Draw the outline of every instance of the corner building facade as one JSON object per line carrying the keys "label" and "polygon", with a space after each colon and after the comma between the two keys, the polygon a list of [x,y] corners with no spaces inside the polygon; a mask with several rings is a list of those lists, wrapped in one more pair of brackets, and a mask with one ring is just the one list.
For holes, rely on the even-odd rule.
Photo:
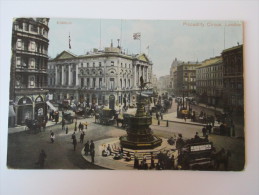
{"label": "corner building facade", "polygon": [[183,62],[179,63],[176,67],[177,67],[176,71],[174,73],[174,90],[176,95],[180,95],[181,96],[183,92],[184,92],[186,96],[190,96],[195,94],[196,92],[196,68],[200,66],[201,65],[198,61],[196,62],[186,62],[188,63]]}
{"label": "corner building facade", "polygon": [[48,68],[49,66],[49,77],[48,79],[50,94],[53,94],[53,100],[59,102],[65,100],[74,100],[88,104],[103,105],[109,105],[110,108],[114,108],[115,105],[119,105],[136,106],[136,94],[139,89],[139,82],[141,75],[145,82],[150,82],[152,78],[152,63],[145,54],[133,55],[128,55],[122,52],[119,47],[115,47],[111,46],[106,48],[102,51],[94,50],[95,51],[84,55],[77,56],[67,51],[64,51],[54,59],[49,61]]}
{"label": "corner building facade", "polygon": [[204,60],[200,66],[196,68],[196,93],[199,99],[199,102],[218,107],[223,107],[223,63],[221,55],[216,57]]}
{"label": "corner building facade", "polygon": [[226,111],[230,111],[242,116],[244,113],[244,93],[243,72],[243,45],[239,45],[234,47],[223,50],[222,54],[223,62],[223,79],[224,89],[223,93],[224,101],[224,107]]}
{"label": "corner building facade", "polygon": [[10,92],[10,99],[13,103],[11,108],[15,111],[14,121],[9,118],[9,122],[12,121],[11,126],[18,124],[19,125],[24,124],[26,119],[41,119],[47,114],[46,97],[48,93],[47,86],[47,78],[48,46],[49,45],[48,34],[49,28],[48,26],[49,18],[16,18],[13,23],[12,38],[12,56],[11,69]]}

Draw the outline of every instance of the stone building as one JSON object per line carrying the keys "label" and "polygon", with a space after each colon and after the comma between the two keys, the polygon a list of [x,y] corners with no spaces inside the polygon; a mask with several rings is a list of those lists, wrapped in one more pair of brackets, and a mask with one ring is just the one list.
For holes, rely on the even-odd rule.
{"label": "stone building", "polygon": [[199,100],[199,102],[218,107],[222,107],[223,106],[223,102],[222,98],[223,94],[223,63],[222,58],[221,56],[217,56],[203,61],[201,65],[202,66],[197,67],[196,70],[196,94]]}
{"label": "stone building", "polygon": [[12,54],[10,82],[10,101],[13,104],[9,108],[15,110],[8,113],[14,113],[9,120],[9,126],[24,124],[25,119],[36,119],[43,118],[46,113],[46,95],[48,94],[47,85],[47,80],[48,42],[48,34],[49,28],[48,26],[49,18],[17,18],[13,20],[12,41]]}
{"label": "stone building", "polygon": [[158,79],[156,75],[154,73],[152,76],[152,81],[151,81],[153,89],[155,90],[153,91],[157,91],[158,87]]}
{"label": "stone building", "polygon": [[77,56],[67,51],[64,51],[54,59],[50,60],[48,64],[49,70],[49,75],[48,79],[50,95],[53,95],[53,100],[55,101],[72,100],[87,103],[85,104],[108,105],[111,109],[116,105],[127,105],[134,106],[136,103],[136,94],[139,89],[139,82],[141,75],[145,82],[151,82],[152,76],[152,63],[145,54],[134,55],[130,55],[123,53],[120,47],[116,47],[110,46],[101,51],[96,49],[92,52],[88,52],[87,54]]}
{"label": "stone building", "polygon": [[178,64],[181,64],[182,62],[183,61],[178,61],[176,57],[175,59],[171,65],[170,70],[170,82],[171,94],[175,94],[175,92],[174,88],[176,88],[177,73],[176,75],[176,73]]}
{"label": "stone building", "polygon": [[233,111],[237,114],[243,115],[244,113],[244,94],[243,73],[243,45],[239,45],[234,47],[223,50],[222,54],[223,62],[223,77],[224,89],[223,93],[224,101],[224,107],[226,111]]}
{"label": "stone building", "polygon": [[175,94],[181,96],[183,93],[184,91],[186,97],[187,96],[191,96],[195,94],[196,92],[196,68],[200,66],[201,65],[198,61],[196,62],[182,62],[177,65],[177,69],[174,74],[174,88]]}

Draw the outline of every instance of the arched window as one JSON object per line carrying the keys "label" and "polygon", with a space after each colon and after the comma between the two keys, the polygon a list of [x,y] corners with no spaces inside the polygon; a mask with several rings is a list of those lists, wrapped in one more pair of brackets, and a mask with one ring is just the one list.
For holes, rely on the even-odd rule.
{"label": "arched window", "polygon": [[40,96],[38,96],[35,100],[36,103],[43,102],[43,98]]}
{"label": "arched window", "polygon": [[32,103],[31,99],[27,97],[25,97],[21,98],[18,102],[18,105],[28,104],[32,104]]}

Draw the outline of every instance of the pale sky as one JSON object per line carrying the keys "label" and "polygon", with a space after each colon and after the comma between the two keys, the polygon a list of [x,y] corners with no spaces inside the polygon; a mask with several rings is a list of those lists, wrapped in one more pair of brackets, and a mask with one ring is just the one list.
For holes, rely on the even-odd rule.
{"label": "pale sky", "polygon": [[[184,21],[162,20],[131,20],[91,19],[78,19],[56,18],[51,18],[49,25],[49,56],[53,57],[65,50],[67,50],[77,55],[82,55],[94,48],[100,48],[109,47],[112,39],[114,46],[117,46],[117,39],[120,39],[121,46],[127,52],[131,54],[139,54],[141,44],[141,52],[147,53],[153,63],[153,73],[158,76],[168,75],[172,63],[175,58],[182,61],[201,61],[219,55],[225,47],[226,49],[237,45],[236,43],[243,44],[243,29],[241,21]],[[133,40],[133,33],[141,32],[141,40]],[[71,49],[69,49],[69,32],[71,39]],[[149,45],[149,51],[147,48]]]}

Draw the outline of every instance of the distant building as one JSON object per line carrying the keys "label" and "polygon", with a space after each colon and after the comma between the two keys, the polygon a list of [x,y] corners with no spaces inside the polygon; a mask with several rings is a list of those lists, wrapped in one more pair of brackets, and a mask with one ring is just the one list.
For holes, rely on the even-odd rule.
{"label": "distant building", "polygon": [[233,111],[237,114],[242,115],[244,114],[244,94],[243,73],[243,45],[239,45],[234,47],[223,50],[222,54],[223,62],[223,79],[224,87],[223,96],[225,101],[224,104],[224,108],[228,111]]}
{"label": "distant building", "polygon": [[151,83],[152,83],[153,88],[156,92],[158,88],[158,80],[156,75],[154,74],[153,74]]}
{"label": "distant building", "polygon": [[85,102],[86,104],[105,105],[109,105],[110,108],[114,108],[115,105],[136,105],[136,95],[139,90],[140,81],[140,77],[143,77],[144,82],[151,82],[152,76],[152,63],[145,54],[134,55],[130,55],[123,53],[119,46],[114,48],[112,44],[103,51],[95,50],[84,55],[77,56],[67,51],[64,51],[54,59],[50,60],[48,64],[49,68],[49,76],[48,80],[50,93],[55,101],[74,100],[77,102]]}
{"label": "distant building", "polygon": [[170,83],[171,93],[175,94],[173,93],[175,93],[176,83],[177,77],[176,73],[178,64],[182,63],[182,61],[178,61],[176,57],[175,59],[171,65],[170,70]]}
{"label": "distant building", "polygon": [[170,90],[170,75],[164,75],[166,76],[161,76],[159,79],[159,89],[162,90],[168,91],[169,88]]}
{"label": "distant building", "polygon": [[196,94],[196,68],[200,66],[201,65],[198,61],[196,62],[182,62],[178,64],[177,69],[174,74],[174,90],[176,95],[182,95],[184,91],[185,95],[186,96],[190,96]]}
{"label": "distant building", "polygon": [[9,120],[9,125],[13,126],[17,124],[21,125],[25,123],[25,119],[42,119],[46,114],[46,95],[48,94],[47,85],[47,76],[48,46],[49,42],[48,37],[49,28],[48,26],[49,18],[17,18],[13,20],[12,41],[12,56],[11,69],[10,92],[10,98],[11,102],[9,114],[11,113]]}
{"label": "distant building", "polygon": [[223,94],[223,63],[221,55],[213,58],[211,58],[203,61],[201,65],[202,66],[197,67],[196,70],[196,93],[199,100],[199,102],[220,107],[224,106],[223,105],[223,98],[222,100]]}

